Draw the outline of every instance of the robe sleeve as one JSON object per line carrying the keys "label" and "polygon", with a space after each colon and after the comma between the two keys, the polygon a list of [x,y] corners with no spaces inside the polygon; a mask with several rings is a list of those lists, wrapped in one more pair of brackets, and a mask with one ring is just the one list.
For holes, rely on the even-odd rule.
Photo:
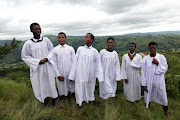
{"label": "robe sleeve", "polygon": [[165,56],[162,55],[161,59],[160,60],[162,61],[160,61],[156,71],[155,74],[165,74],[168,68],[167,61],[165,57]]}
{"label": "robe sleeve", "polygon": [[52,65],[53,69],[54,72],[57,77],[60,76],[59,69],[58,71],[57,64],[57,55],[55,54],[55,50],[54,49],[52,50],[51,51],[48,55],[47,57],[50,64]]}
{"label": "robe sleeve", "polygon": [[96,78],[98,78],[99,82],[100,82],[104,81],[103,76],[103,69],[101,61],[100,54],[97,53],[96,56],[96,67],[97,65],[96,70]]}
{"label": "robe sleeve", "polygon": [[143,86],[147,86],[147,82],[146,73],[146,67],[147,67],[146,63],[146,59],[144,57],[143,59],[141,73],[141,85]]}
{"label": "robe sleeve", "polygon": [[130,65],[136,68],[140,69],[142,65],[142,57],[140,55],[139,57],[135,57],[132,61]]}
{"label": "robe sleeve", "polygon": [[126,67],[125,54],[124,56],[123,54],[122,61],[121,74],[121,79],[127,79],[126,68]]}
{"label": "robe sleeve", "polygon": [[68,79],[73,80],[74,82],[76,75],[76,71],[77,63],[79,56],[80,48],[78,48],[75,56],[73,59],[74,59],[73,62],[70,73]]}
{"label": "robe sleeve", "polygon": [[116,63],[115,68],[116,66],[115,70],[116,68],[116,81],[120,81],[121,80],[120,69],[119,57],[118,56],[116,52]]}
{"label": "robe sleeve", "polygon": [[28,44],[28,40],[27,43],[26,41],[22,49],[21,54],[21,58],[33,71],[37,71],[35,70],[37,69],[39,65],[40,59],[37,59],[32,56],[32,52],[30,48],[31,47],[29,43]]}

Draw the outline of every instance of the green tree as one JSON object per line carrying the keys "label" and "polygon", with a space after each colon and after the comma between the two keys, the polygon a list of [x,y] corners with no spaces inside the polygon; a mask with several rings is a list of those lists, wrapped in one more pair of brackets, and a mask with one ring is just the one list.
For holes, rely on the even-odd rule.
{"label": "green tree", "polygon": [[22,41],[18,41],[14,38],[11,42],[10,44],[4,43],[4,45],[2,46],[0,46],[0,59],[4,58],[6,55],[14,49],[18,47],[18,44]]}

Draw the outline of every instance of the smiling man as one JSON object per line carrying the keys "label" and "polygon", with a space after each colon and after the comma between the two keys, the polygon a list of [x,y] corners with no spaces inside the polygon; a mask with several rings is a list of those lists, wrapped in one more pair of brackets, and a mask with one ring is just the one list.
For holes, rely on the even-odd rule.
{"label": "smiling man", "polygon": [[[33,90],[36,98],[40,101],[46,106],[48,105],[48,97],[55,98],[58,96],[55,85],[55,80],[52,67],[48,60],[47,56],[49,53],[53,48],[53,46],[51,42],[48,38],[39,36],[41,35],[41,28],[39,24],[37,23],[33,23],[30,25],[30,29],[33,34],[33,38],[30,39],[25,42],[21,52],[21,57],[24,62],[30,67],[30,77],[32,85]],[[53,103],[55,106],[55,99],[53,99]]]}

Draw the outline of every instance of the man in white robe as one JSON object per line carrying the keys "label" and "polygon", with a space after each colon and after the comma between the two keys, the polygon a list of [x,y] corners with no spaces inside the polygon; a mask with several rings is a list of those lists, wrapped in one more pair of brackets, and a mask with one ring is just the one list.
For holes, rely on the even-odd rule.
{"label": "man in white robe", "polygon": [[116,51],[114,50],[113,49],[114,43],[114,39],[110,37],[110,38],[107,39],[107,49],[104,49],[100,51],[100,56],[103,69],[104,80],[103,82],[99,82],[99,89],[100,97],[104,99],[106,99],[110,97],[115,97],[115,95],[117,87],[117,82],[121,80],[120,75],[120,65],[118,55]]}
{"label": "man in white robe", "polygon": [[70,81],[68,78],[72,65],[75,55],[75,53],[74,48],[66,44],[66,37],[65,33],[61,32],[58,35],[58,37],[59,45],[54,48],[48,56],[49,60],[48,61],[53,64],[53,66],[57,79],[56,78],[57,83],[59,96],[63,96],[61,95],[67,96],[69,92],[74,93],[75,91],[75,85],[74,81]]}
{"label": "man in white robe", "polygon": [[141,96],[141,89],[140,78],[140,74],[139,69],[141,68],[142,64],[142,59],[141,55],[140,55],[136,53],[135,54],[136,45],[135,43],[131,43],[129,46],[129,48],[130,52],[124,55],[123,55],[122,59],[122,63],[121,74],[122,79],[124,79],[124,94],[127,100],[131,102],[133,102],[139,100],[140,100]]}
{"label": "man in white robe", "polygon": [[93,101],[95,100],[94,93],[96,81],[96,79],[97,77],[99,81],[103,81],[103,74],[102,67],[99,56],[98,51],[94,48],[91,45],[94,39],[94,38],[93,34],[89,33],[87,33],[85,37],[84,41],[86,45],[84,46],[79,47],[77,50],[75,59],[73,62],[73,64],[69,77],[70,80],[74,80],[75,82],[75,89],[76,103],[80,105],[78,106],[81,106],[83,101],[85,101],[88,103],[89,101]]}
{"label": "man in white robe", "polygon": [[[58,96],[57,91],[55,85],[55,78],[53,72],[52,66],[51,65],[48,61],[47,56],[49,53],[53,48],[53,46],[51,42],[48,38],[44,37],[40,37],[41,31],[40,25],[37,23],[32,23],[30,26],[31,32],[32,32],[34,36],[32,39],[28,40],[25,42],[21,52],[21,56],[23,61],[30,67],[30,77],[33,90],[36,98],[43,103],[45,102],[45,107],[48,103],[48,101],[47,97],[55,98]],[[55,99],[53,99],[53,103],[55,106]]]}
{"label": "man in white robe", "polygon": [[150,55],[145,56],[143,59],[142,69],[141,76],[141,83],[144,89],[144,97],[146,105],[146,108],[148,108],[151,101],[157,102],[158,103],[162,105],[164,110],[164,114],[168,117],[169,117],[168,110],[168,103],[166,90],[165,83],[165,79],[164,75],[166,72],[168,68],[167,61],[164,55],[156,53],[157,45],[155,42],[150,42],[148,46],[149,47]]}

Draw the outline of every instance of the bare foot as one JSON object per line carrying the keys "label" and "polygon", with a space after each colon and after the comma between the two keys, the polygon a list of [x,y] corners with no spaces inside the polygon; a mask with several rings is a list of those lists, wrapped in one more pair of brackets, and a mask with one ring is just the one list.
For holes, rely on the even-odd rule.
{"label": "bare foot", "polygon": [[167,118],[170,118],[170,114],[169,116],[168,111],[165,111],[164,113]]}

